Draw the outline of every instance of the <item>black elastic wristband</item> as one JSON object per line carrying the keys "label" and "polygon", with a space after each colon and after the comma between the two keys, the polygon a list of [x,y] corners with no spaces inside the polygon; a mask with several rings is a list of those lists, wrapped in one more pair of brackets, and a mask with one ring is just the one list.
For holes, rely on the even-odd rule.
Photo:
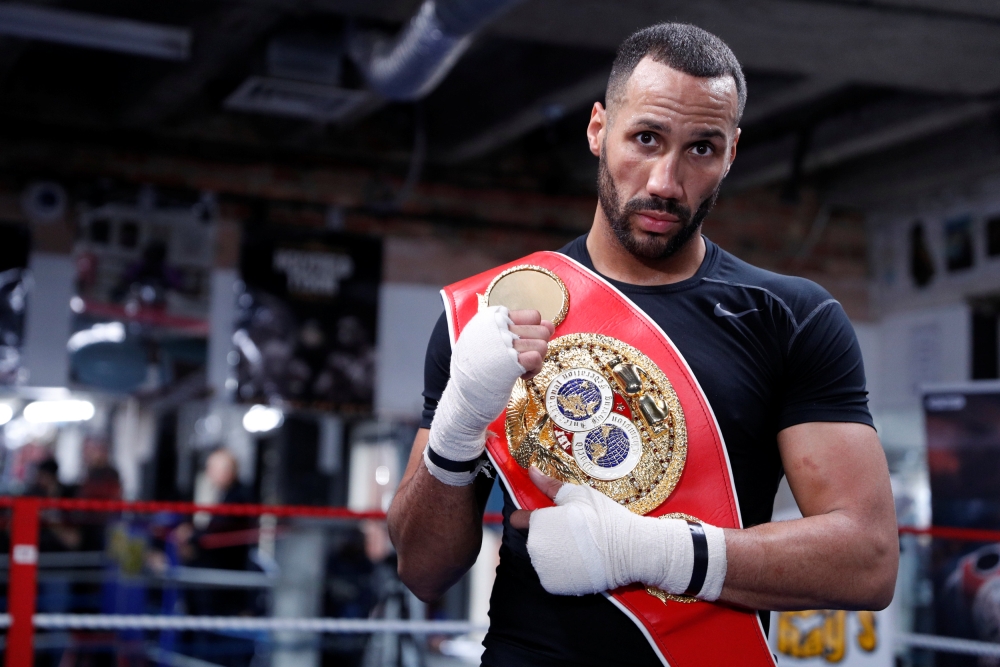
{"label": "black elastic wristband", "polygon": [[700,593],[706,579],[708,564],[708,547],[706,534],[701,524],[688,521],[694,549],[694,563],[690,582],[684,595],[694,597]]}
{"label": "black elastic wristband", "polygon": [[427,448],[428,457],[433,464],[440,468],[449,472],[459,473],[466,472],[472,472],[479,466],[482,456],[469,461],[457,461],[445,458],[438,454],[429,445]]}

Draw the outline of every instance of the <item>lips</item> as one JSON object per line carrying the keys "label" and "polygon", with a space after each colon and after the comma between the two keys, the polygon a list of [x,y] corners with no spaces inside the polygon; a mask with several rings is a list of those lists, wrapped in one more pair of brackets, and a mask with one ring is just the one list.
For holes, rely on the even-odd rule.
{"label": "lips", "polygon": [[639,212],[635,214],[637,219],[638,225],[642,230],[651,233],[666,233],[679,225],[679,219],[675,216],[667,214]]}

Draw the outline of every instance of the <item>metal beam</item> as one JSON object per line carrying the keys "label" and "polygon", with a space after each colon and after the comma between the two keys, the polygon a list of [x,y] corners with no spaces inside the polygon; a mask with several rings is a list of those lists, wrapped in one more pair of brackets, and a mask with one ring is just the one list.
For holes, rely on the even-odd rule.
{"label": "metal beam", "polygon": [[489,128],[446,152],[440,159],[447,163],[457,163],[485,155],[493,150],[518,138],[547,123],[558,119],[568,113],[602,99],[606,88],[609,73],[603,71],[592,75],[568,87],[544,97],[511,118]]}
{"label": "metal beam", "polygon": [[249,7],[238,4],[226,8],[199,20],[194,27],[194,33],[202,37],[196,45],[191,63],[184,68],[167,75],[159,81],[139,100],[122,112],[121,121],[130,126],[148,126],[157,124],[182,109],[186,103],[199,94],[207,84],[240,59],[246,59],[248,53],[256,41],[277,22],[281,15],[280,9],[265,7]]}
{"label": "metal beam", "polygon": [[519,6],[490,27],[490,32],[509,38],[613,50],[628,34],[639,28],[668,19],[694,23],[724,38],[748,70],[797,73],[851,82],[947,93],[984,94],[1000,87],[1000,24],[967,16],[930,16],[919,13],[899,12],[866,4],[846,4],[789,0],[703,0],[694,3],[683,0],[633,0],[627,3],[602,0],[534,0]]}
{"label": "metal beam", "polygon": [[47,41],[76,46],[126,53],[160,59],[179,61],[188,59],[191,47],[191,31],[185,28],[176,27],[39,6],[6,3],[0,5],[0,35]]}
{"label": "metal beam", "polygon": [[[937,134],[988,115],[1000,109],[1000,103],[976,102],[919,116],[908,121],[860,135],[817,151],[805,157],[802,173],[809,173],[828,168],[862,157],[885,151],[910,142]],[[790,161],[780,161],[771,165],[755,169],[746,175],[734,174],[732,179],[726,183],[726,190],[734,191],[773,184],[789,177],[792,167]]]}
{"label": "metal beam", "polygon": [[814,77],[805,80],[773,95],[762,99],[758,101],[753,95],[753,90],[749,91],[747,106],[740,124],[743,128],[752,125],[775,115],[789,111],[833,92],[845,85],[843,80],[832,78]]}

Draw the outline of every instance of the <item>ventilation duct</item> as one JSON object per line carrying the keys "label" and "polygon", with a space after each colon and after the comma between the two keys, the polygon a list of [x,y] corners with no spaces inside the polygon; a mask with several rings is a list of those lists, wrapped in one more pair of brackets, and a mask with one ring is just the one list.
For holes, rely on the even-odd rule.
{"label": "ventilation duct", "polygon": [[354,32],[348,38],[348,54],[361,71],[370,89],[387,99],[401,101],[420,99],[432,91],[443,79],[472,42],[474,33],[521,0],[425,0],[417,13],[395,38],[369,33]]}

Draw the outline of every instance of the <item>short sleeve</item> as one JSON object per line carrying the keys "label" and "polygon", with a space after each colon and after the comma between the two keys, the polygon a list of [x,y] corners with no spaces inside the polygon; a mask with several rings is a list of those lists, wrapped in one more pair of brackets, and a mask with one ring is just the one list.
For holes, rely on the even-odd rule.
{"label": "short sleeve", "polygon": [[868,407],[865,373],[860,347],[852,325],[839,303],[831,299],[817,307],[795,330],[789,343],[782,405],[778,425],[779,430],[801,423],[814,422],[855,422],[874,426]]}
{"label": "short sleeve", "polygon": [[442,313],[431,334],[426,352],[424,372],[423,410],[420,424],[420,428],[430,428],[438,403],[450,377],[451,343],[446,316]]}

